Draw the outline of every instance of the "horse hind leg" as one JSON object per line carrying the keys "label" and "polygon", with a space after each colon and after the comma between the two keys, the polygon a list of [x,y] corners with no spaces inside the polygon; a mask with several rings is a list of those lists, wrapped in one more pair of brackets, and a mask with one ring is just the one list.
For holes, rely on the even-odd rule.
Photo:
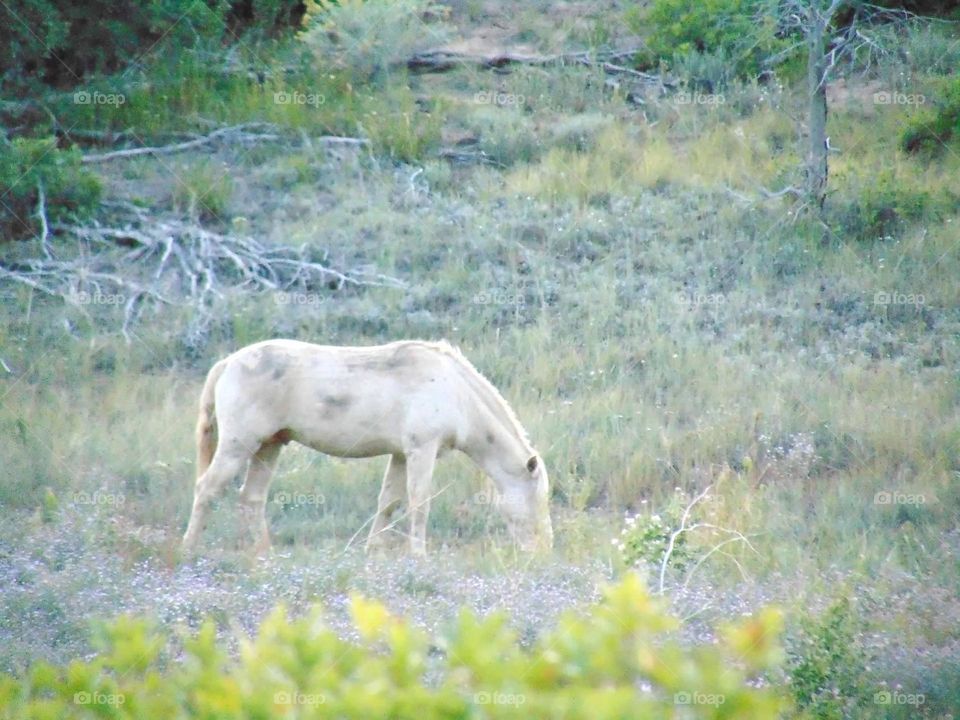
{"label": "horse hind leg", "polygon": [[406,458],[402,455],[396,454],[391,456],[385,472],[379,497],[377,511],[369,533],[366,548],[367,554],[390,544],[389,526],[391,517],[395,511],[406,497],[406,487],[407,477]]}
{"label": "horse hind leg", "polygon": [[220,442],[210,465],[197,481],[195,489],[193,506],[188,526],[183,538],[183,549],[188,552],[193,551],[196,547],[205,524],[210,502],[219,494],[230,480],[241,473],[251,454],[245,450],[242,443],[235,441],[231,443]]}
{"label": "horse hind leg", "polygon": [[265,512],[265,507],[271,480],[283,444],[279,442],[270,442],[262,444],[251,460],[244,483],[240,491],[240,537],[250,534],[253,536],[253,552],[257,555],[266,554],[270,549],[270,538]]}

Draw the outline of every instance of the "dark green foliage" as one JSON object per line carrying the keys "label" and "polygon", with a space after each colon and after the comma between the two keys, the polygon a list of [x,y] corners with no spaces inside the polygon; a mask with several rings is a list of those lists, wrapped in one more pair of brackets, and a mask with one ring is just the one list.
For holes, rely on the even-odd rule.
{"label": "dark green foliage", "polygon": [[764,0],[706,0],[700,3],[692,3],[685,0],[655,0],[646,21],[652,29],[648,43],[651,50],[657,57],[669,61],[676,57],[693,53],[711,55],[720,53],[729,57],[737,74],[743,76],[756,76],[761,70],[762,61],[774,52],[779,42],[775,36],[776,26],[772,13],[768,12]]}
{"label": "dark green foliage", "polygon": [[901,147],[908,152],[932,156],[941,155],[949,144],[960,138],[960,77],[955,76],[935,81],[931,107],[922,111],[910,121],[901,136]]}
{"label": "dark green foliage", "polygon": [[305,9],[300,0],[233,0],[138,0],[128,3],[115,3],[108,0],[80,0],[68,3],[54,3],[49,0],[11,0],[0,5],[0,20],[5,30],[0,36],[0,87],[10,90],[36,89],[40,85],[68,88],[75,87],[92,74],[116,72],[172,50],[176,52],[203,44],[214,46],[233,43],[246,31],[255,30],[267,34],[299,25]]}
{"label": "dark green foliage", "polygon": [[849,205],[841,213],[841,222],[846,232],[862,240],[872,240],[898,234],[903,228],[905,223],[914,222],[924,219],[933,220],[955,211],[960,200],[945,190],[934,192],[915,186],[892,170],[881,170],[869,178]]}
{"label": "dark green foliage", "polygon": [[855,613],[855,606],[848,597],[840,597],[818,618],[804,618],[798,633],[787,642],[787,651],[793,697],[799,709],[808,711],[809,717],[836,720],[856,717],[868,693],[866,678],[866,662],[861,643],[861,622]]}
{"label": "dark green foliage", "polygon": [[20,138],[0,146],[0,185],[5,191],[0,209],[0,240],[15,239],[39,233],[41,225],[37,211],[41,187],[44,193],[44,206],[48,221],[52,223],[72,215],[81,216],[88,214],[98,205],[102,186],[96,176],[82,167],[79,150],[59,150],[54,139],[32,139]]}
{"label": "dark green foliage", "polygon": [[118,4],[105,0],[84,0],[80,2],[51,4],[45,0],[15,0],[0,9],[8,29],[0,39],[0,77],[7,88],[36,87],[39,83],[66,88],[77,86],[88,74],[114,72],[166,47],[178,48],[189,47],[202,38],[218,40],[224,29],[224,17],[228,7],[224,0],[193,2],[186,0],[141,0],[135,3]]}

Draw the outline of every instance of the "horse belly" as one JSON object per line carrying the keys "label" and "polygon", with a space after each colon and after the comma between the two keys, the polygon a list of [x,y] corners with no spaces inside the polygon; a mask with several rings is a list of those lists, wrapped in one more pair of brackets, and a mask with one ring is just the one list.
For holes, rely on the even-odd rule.
{"label": "horse belly", "polygon": [[402,452],[402,425],[396,405],[384,407],[383,403],[369,403],[356,394],[339,393],[324,393],[301,409],[298,420],[290,426],[291,438],[320,452],[339,457],[358,458]]}

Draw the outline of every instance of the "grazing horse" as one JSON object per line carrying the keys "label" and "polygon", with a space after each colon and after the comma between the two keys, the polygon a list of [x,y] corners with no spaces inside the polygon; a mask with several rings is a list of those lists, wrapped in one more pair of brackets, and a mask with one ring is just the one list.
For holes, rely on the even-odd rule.
{"label": "grazing horse", "polygon": [[215,364],[209,371],[201,394],[197,430],[197,478],[192,513],[182,542],[185,552],[196,548],[210,502],[230,480],[246,469],[245,481],[240,492],[242,514],[251,524],[257,553],[270,549],[265,509],[271,477],[282,447],[291,440],[336,457],[355,458],[390,455],[366,549],[383,544],[391,516],[405,498],[408,504],[410,553],[424,556],[432,477],[437,455],[454,448],[468,455],[494,482],[500,506],[517,543],[526,551],[552,547],[552,529],[548,506],[549,481],[546,468],[509,405],[489,381],[454,347],[446,342],[402,341],[371,347],[325,346],[278,338],[246,346]]}

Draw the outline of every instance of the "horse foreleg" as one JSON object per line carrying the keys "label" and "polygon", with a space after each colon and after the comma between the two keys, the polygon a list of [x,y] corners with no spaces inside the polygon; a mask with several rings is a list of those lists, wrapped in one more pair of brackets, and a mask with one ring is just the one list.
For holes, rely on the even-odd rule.
{"label": "horse foreleg", "polygon": [[183,538],[183,550],[188,552],[194,550],[204,527],[209,504],[214,497],[219,494],[226,484],[242,470],[247,458],[240,455],[229,455],[218,448],[210,465],[196,483],[193,506],[188,526]]}
{"label": "horse foreleg", "polygon": [[426,527],[431,499],[432,477],[438,448],[436,443],[409,451],[406,456],[408,501],[410,516],[410,553],[415,556],[424,556],[426,552]]}
{"label": "horse foreleg", "polygon": [[244,483],[240,491],[240,532],[241,538],[249,533],[253,536],[253,552],[258,555],[266,554],[270,549],[270,539],[265,513],[265,508],[270,482],[282,447],[282,443],[266,443],[260,447],[251,460]]}
{"label": "horse foreleg", "polygon": [[367,553],[389,544],[386,530],[389,525],[390,517],[406,496],[406,485],[407,475],[406,458],[402,455],[397,454],[391,456],[384,475],[381,490],[379,495],[377,511],[367,539],[366,549]]}

